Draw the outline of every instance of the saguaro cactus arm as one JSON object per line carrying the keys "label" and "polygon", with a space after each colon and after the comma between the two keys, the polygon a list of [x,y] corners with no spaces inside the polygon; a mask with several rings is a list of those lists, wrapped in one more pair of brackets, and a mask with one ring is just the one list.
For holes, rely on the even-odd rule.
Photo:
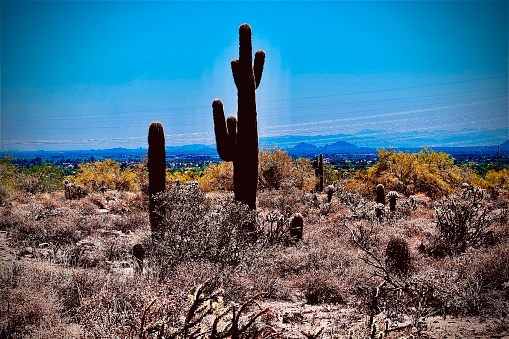
{"label": "saguaro cactus arm", "polygon": [[255,53],[254,68],[253,66],[254,71],[255,81],[255,88],[258,88],[259,85],[262,77],[263,68],[264,66],[265,56],[266,56],[264,51],[263,50],[259,50]]}
{"label": "saguaro cactus arm", "polygon": [[223,104],[220,99],[215,99],[212,104],[213,110],[214,125],[216,140],[217,149],[218,153],[222,160],[227,161],[233,161],[235,147],[236,143],[237,125],[237,119],[233,116],[229,116],[225,123],[225,118]]}

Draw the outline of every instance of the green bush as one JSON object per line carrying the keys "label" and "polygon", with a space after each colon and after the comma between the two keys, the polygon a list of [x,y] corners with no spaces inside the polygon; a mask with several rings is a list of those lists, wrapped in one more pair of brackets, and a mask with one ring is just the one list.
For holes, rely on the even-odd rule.
{"label": "green bush", "polygon": [[451,193],[462,181],[462,169],[454,164],[454,158],[448,154],[441,152],[438,153],[430,149],[426,148],[417,153],[413,153],[382,149],[378,151],[378,161],[371,167],[364,171],[358,171],[353,178],[349,179],[347,183],[347,187],[356,187],[357,191],[367,195],[374,191],[377,184],[383,184],[386,190],[390,191],[393,190],[401,193],[407,196],[418,193],[423,193],[432,198],[437,198]]}

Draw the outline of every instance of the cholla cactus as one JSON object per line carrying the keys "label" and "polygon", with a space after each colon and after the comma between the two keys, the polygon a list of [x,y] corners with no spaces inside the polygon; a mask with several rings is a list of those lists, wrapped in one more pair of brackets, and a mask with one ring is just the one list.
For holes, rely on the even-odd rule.
{"label": "cholla cactus", "polygon": [[303,222],[304,224],[303,216],[299,213],[297,213],[293,215],[293,216],[290,223],[290,234],[292,238],[296,241],[298,241],[302,240],[303,232]]}
{"label": "cholla cactus", "polygon": [[469,244],[481,243],[487,234],[486,229],[497,220],[496,219],[490,209],[485,206],[486,193],[481,188],[473,187],[463,191],[460,197],[453,195],[443,198],[435,204],[436,221],[436,225],[440,232],[442,238],[451,248],[454,253],[463,252]]}
{"label": "cholla cactus", "polygon": [[258,143],[257,116],[255,94],[261,80],[265,58],[265,52],[261,50],[256,51],[253,65],[252,58],[251,27],[247,24],[242,24],[239,29],[239,59],[232,59],[231,65],[234,81],[236,85],[238,94],[238,117],[230,116],[225,120],[223,104],[220,99],[216,99],[212,102],[217,151],[223,161],[232,161],[234,166],[234,191],[236,200],[248,205],[252,209],[256,209],[256,195],[258,179],[258,154],[259,150]]}
{"label": "cholla cactus", "polygon": [[399,275],[406,275],[409,271],[411,267],[411,261],[409,249],[407,241],[401,237],[392,237],[386,247],[385,255],[385,259],[386,267],[388,271]]}
{"label": "cholla cactus", "polygon": [[396,210],[396,201],[399,197],[398,193],[395,191],[390,191],[387,195],[387,196],[389,200],[390,210],[391,212],[395,212]]}
{"label": "cholla cactus", "polygon": [[383,184],[378,184],[376,187],[376,203],[385,205],[386,201],[385,200],[385,189]]}

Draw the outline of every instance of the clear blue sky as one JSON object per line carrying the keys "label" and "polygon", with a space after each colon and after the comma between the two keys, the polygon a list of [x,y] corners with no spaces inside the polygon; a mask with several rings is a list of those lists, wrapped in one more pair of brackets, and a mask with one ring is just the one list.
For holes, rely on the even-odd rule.
{"label": "clear blue sky", "polygon": [[[236,89],[231,75],[230,60],[238,55],[238,26],[247,21],[253,28],[253,49],[264,49],[267,54],[265,71],[257,94],[260,137],[288,135],[325,135],[345,133],[376,134],[367,130],[385,131],[403,141],[415,137],[417,132],[438,138],[460,135],[476,137],[481,131],[490,135],[489,140],[475,140],[477,144],[501,143],[508,138],[508,1],[475,1],[274,2],[49,2],[1,1],[1,149],[80,149],[122,147],[145,147],[149,123],[156,120],[164,123],[168,145],[214,144],[211,103],[214,98],[222,98],[227,114],[236,114]],[[385,140],[381,131],[378,141],[397,145],[399,139]]]}

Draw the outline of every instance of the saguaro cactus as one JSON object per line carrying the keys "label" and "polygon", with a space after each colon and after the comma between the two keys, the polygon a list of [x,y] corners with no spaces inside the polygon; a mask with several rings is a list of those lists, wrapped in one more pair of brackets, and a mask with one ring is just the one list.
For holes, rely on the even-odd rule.
{"label": "saguaro cactus", "polygon": [[315,175],[317,180],[315,189],[317,190],[315,191],[322,192],[323,190],[323,181],[324,183],[323,176],[323,156],[321,153],[318,158],[318,156],[316,156],[314,161],[313,162],[313,167],[315,170]]}
{"label": "saguaro cactus", "polygon": [[265,51],[259,50],[255,53],[254,66],[252,60],[251,27],[247,24],[242,24],[239,29],[239,58],[231,60],[231,67],[238,94],[238,107],[237,118],[231,115],[225,120],[223,104],[220,99],[215,99],[212,104],[217,148],[218,153],[223,161],[232,161],[234,166],[234,191],[236,200],[248,205],[252,209],[256,209],[256,196],[258,177],[258,154],[259,150],[258,143],[257,118],[255,91],[258,87],[261,80],[265,58]]}
{"label": "saguaro cactus", "polygon": [[165,190],[166,163],[165,140],[163,125],[159,122],[152,122],[149,127],[148,140],[148,161],[149,183],[149,210],[152,235],[153,239],[158,239],[160,236],[159,231],[161,220],[160,216],[156,213],[156,202],[154,198],[156,194]]}

